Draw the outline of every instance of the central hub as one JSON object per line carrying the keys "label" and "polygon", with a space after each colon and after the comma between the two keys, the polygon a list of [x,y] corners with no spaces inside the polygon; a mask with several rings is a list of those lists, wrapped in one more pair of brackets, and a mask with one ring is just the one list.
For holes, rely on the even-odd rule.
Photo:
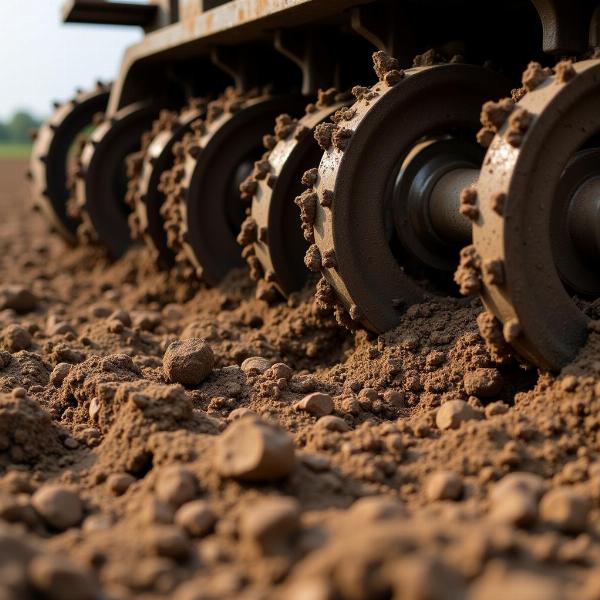
{"label": "central hub", "polygon": [[404,249],[428,267],[438,270],[452,272],[456,266],[457,249],[471,242],[471,222],[459,212],[461,190],[476,182],[484,151],[476,144],[460,139],[445,137],[423,140],[416,144],[402,162],[393,188],[392,209],[396,234]]}

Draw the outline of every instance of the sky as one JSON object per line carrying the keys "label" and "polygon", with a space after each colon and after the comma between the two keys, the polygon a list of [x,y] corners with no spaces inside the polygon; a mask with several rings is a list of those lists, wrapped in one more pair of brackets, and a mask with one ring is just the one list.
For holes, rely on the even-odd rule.
{"label": "sky", "polygon": [[127,47],[141,38],[140,28],[68,24],[61,23],[60,16],[63,0],[0,0],[0,120],[4,120],[20,108],[24,108],[43,118],[50,113],[52,100],[68,100],[78,87],[85,88],[91,87],[98,80],[111,81],[116,77],[122,56]]}

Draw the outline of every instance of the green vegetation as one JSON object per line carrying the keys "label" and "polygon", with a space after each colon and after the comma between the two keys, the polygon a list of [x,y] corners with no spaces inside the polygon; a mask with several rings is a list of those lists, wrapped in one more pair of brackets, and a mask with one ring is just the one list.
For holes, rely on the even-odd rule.
{"label": "green vegetation", "polygon": [[31,151],[31,143],[25,144],[21,143],[5,142],[0,141],[0,160],[5,159],[25,159],[29,158]]}
{"label": "green vegetation", "polygon": [[40,125],[40,121],[25,111],[17,111],[9,120],[5,122],[0,121],[0,159],[23,159],[28,158],[31,150],[31,135]]}

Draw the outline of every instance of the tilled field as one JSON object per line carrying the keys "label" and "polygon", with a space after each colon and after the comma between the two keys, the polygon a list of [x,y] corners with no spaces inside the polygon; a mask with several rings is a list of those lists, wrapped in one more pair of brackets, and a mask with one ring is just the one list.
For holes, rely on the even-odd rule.
{"label": "tilled field", "polygon": [[333,600],[398,599],[543,600],[600,598],[600,335],[594,330],[580,356],[556,378],[511,361],[496,365],[478,332],[479,300],[434,299],[410,309],[400,327],[381,337],[344,331],[314,305],[313,289],[273,307],[254,299],[254,289],[244,272],[235,273],[217,289],[193,289],[156,272],[136,249],[114,265],[87,249],[70,249],[45,232],[40,219],[30,213],[22,163],[0,162],[0,272],[0,598],[69,600],[145,598]]}

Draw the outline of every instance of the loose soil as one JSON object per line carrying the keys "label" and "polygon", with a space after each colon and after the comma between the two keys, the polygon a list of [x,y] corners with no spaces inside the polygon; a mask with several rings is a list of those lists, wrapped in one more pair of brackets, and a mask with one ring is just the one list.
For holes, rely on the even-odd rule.
{"label": "loose soil", "polygon": [[112,265],[94,250],[67,247],[30,211],[22,162],[0,162],[0,441],[0,599],[270,599],[315,600],[412,599],[599,599],[600,593],[600,336],[594,330],[579,357],[555,377],[514,362],[495,364],[477,330],[480,301],[437,298],[409,309],[399,328],[379,337],[341,329],[314,304],[313,288],[271,307],[257,299],[246,272],[235,272],[216,289],[193,289],[156,272],[139,248]]}

